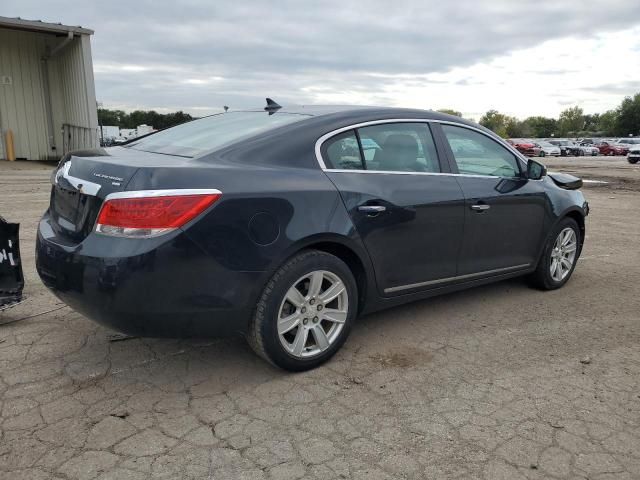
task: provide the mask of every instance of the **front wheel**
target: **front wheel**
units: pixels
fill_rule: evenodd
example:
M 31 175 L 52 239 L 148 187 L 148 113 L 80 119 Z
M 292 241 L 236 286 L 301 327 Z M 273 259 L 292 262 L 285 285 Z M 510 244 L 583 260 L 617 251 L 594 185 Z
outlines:
M 544 151 L 540 151 L 539 153 L 539 157 L 545 157 L 546 153 Z
M 638 161 L 638 159 L 636 158 L 628 158 L 628 162 L 631 164 L 636 164 Z
M 286 262 L 273 276 L 263 291 L 248 330 L 248 341 L 255 352 L 271 363 L 286 370 L 301 371 L 312 369 L 331 358 L 345 342 L 356 314 L 358 297 L 355 279 L 349 267 L 336 256 L 317 250 L 307 250 L 296 255 Z
M 546 244 L 541 258 L 535 272 L 531 274 L 530 279 L 533 285 L 544 290 L 553 290 L 562 287 L 570 278 L 574 270 L 579 256 L 579 252 L 581 235 L 577 222 L 571 218 L 563 218 L 555 228 L 549 237 Z

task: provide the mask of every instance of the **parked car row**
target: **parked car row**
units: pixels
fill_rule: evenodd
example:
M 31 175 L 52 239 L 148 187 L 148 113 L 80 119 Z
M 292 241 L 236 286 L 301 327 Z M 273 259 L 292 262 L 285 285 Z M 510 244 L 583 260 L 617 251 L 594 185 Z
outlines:
M 609 139 L 596 138 L 566 139 L 551 138 L 547 139 L 509 139 L 506 141 L 523 154 L 530 157 L 561 156 L 596 156 L 600 155 L 611 156 L 622 156 L 627 155 L 632 147 L 640 151 L 640 138 L 631 138 Z

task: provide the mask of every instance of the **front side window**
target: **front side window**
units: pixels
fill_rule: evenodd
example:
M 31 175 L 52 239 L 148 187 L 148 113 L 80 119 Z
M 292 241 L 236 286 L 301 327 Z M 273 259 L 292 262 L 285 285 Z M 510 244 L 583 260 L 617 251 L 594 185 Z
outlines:
M 497 142 L 482 134 L 466 128 L 448 125 L 441 126 L 453 153 L 458 169 L 461 174 L 483 175 L 505 177 L 516 177 L 520 175 L 520 171 L 517 158 L 504 147 Z
M 367 170 L 382 171 L 414 172 L 440 172 L 435 146 L 429 127 L 426 123 L 386 123 L 360 128 L 358 131 L 364 156 L 364 162 Z

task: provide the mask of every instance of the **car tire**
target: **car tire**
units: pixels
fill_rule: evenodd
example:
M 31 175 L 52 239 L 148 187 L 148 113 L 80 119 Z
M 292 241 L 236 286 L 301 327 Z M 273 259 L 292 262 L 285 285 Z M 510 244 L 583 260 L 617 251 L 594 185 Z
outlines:
M 634 159 L 628 158 L 628 162 L 631 164 L 636 164 L 638 161 L 638 159 Z
M 570 278 L 574 270 L 580 255 L 581 233 L 577 222 L 571 218 L 567 217 L 559 222 L 548 237 L 543 252 L 536 269 L 529 277 L 530 282 L 533 286 L 542 290 L 553 290 L 562 287 Z M 563 240 L 567 240 L 565 245 Z
M 305 371 L 320 365 L 332 357 L 346 341 L 358 309 L 358 291 L 356 282 L 350 268 L 338 257 L 319 250 L 306 250 L 297 254 L 280 267 L 268 282 L 257 303 L 247 334 L 248 343 L 257 354 L 275 366 L 291 371 Z M 284 322 L 277 322 L 287 318 L 291 320 Z M 332 296 L 342 288 L 337 296 Z
M 543 157 L 544 158 L 546 154 L 544 151 L 540 151 L 539 153 L 539 157 Z

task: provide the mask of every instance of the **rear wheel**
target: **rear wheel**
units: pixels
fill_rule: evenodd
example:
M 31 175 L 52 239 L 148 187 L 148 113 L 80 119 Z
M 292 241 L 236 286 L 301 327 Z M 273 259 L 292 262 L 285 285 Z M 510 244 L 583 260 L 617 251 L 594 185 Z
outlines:
M 636 164 L 638 161 L 638 159 L 636 158 L 628 158 L 628 162 L 631 164 Z
M 537 287 L 544 290 L 553 290 L 561 287 L 568 281 L 572 274 L 579 256 L 580 234 L 580 230 L 576 221 L 571 218 L 564 218 L 558 224 L 549 237 L 545 246 L 543 253 L 536 270 L 530 277 L 532 284 Z
M 357 286 L 351 270 L 343 261 L 333 255 L 318 250 L 308 250 L 298 254 L 286 262 L 274 275 L 265 288 L 258 302 L 248 333 L 248 341 L 256 353 L 274 365 L 290 371 L 302 371 L 316 367 L 333 356 L 346 340 L 357 311 Z

